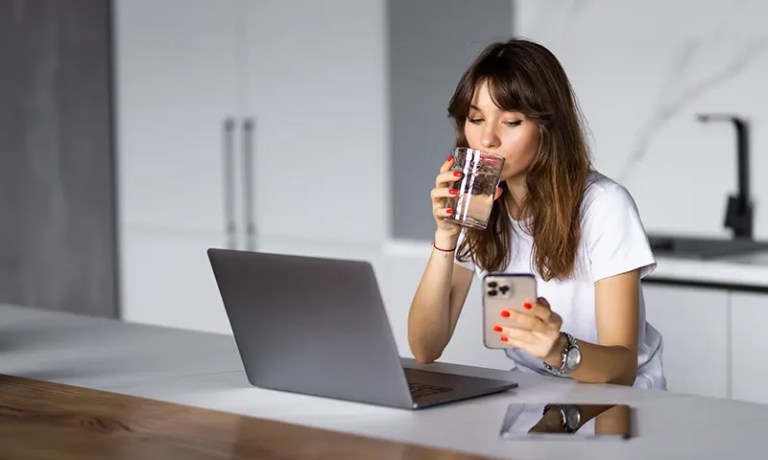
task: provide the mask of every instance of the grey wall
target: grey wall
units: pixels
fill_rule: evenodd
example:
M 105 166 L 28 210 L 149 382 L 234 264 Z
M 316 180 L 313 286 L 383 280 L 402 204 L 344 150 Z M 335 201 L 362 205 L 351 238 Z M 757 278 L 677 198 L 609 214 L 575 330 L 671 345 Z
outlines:
M 429 195 L 440 165 L 447 156 L 454 143 L 454 131 L 447 114 L 448 102 L 462 74 L 481 50 L 490 42 L 508 39 L 512 32 L 512 0 L 485 0 L 481 2 L 458 0 L 389 0 L 388 5 L 389 46 L 390 120 L 392 149 L 391 168 L 392 235 L 396 238 L 417 239 L 432 239 L 435 225 L 432 216 Z
M 0 302 L 113 317 L 117 314 L 116 290 L 114 186 L 111 133 L 109 0 L 62 0 L 58 1 L 0 1 L 0 160 Z

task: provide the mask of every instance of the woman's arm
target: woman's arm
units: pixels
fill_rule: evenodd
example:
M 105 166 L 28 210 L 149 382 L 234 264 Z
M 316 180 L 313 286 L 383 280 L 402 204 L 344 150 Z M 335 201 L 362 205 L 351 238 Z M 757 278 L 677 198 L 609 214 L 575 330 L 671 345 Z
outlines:
M 597 327 L 599 345 L 579 340 L 581 363 L 569 376 L 578 381 L 590 383 L 609 383 L 633 385 L 637 372 L 637 351 L 639 312 L 639 269 L 599 280 L 595 284 L 595 302 Z M 542 360 L 554 368 L 560 368 L 562 361 L 562 354 L 568 342 L 561 334 L 562 320 L 558 314 L 552 311 L 546 299 L 541 298 L 531 304 L 528 311 L 505 310 L 506 319 L 512 322 L 512 327 L 499 325 L 497 332 L 506 336 L 509 344 L 526 350 L 533 356 Z
M 595 284 L 595 297 L 596 319 L 599 344 L 578 341 L 582 357 L 580 366 L 569 375 L 576 380 L 591 383 L 613 383 L 631 386 L 635 380 L 637 372 L 637 353 L 639 310 L 639 269 L 599 280 Z M 556 344 L 549 355 L 543 360 L 556 369 L 562 363 L 562 351 L 566 346 L 564 337 L 559 336 Z
M 446 200 L 454 195 L 457 191 L 450 188 L 456 179 L 462 175 L 459 171 L 450 171 L 454 157 L 450 156 L 443 164 L 435 181 L 435 186 L 430 193 L 433 215 L 436 225 L 434 246 L 450 251 L 441 251 L 433 247 L 432 253 L 411 304 L 408 321 L 408 335 L 409 345 L 416 360 L 423 363 L 431 362 L 439 358 L 453 333 L 457 321 L 470 287 L 473 273 L 462 267 L 454 267 L 454 257 L 461 228 L 445 219 L 451 212 Z M 496 198 L 500 196 L 501 189 L 497 189 Z
M 469 270 L 454 264 L 453 253 L 446 257 L 434 248 L 411 304 L 408 320 L 408 337 L 410 349 L 417 361 L 424 363 L 432 362 L 439 358 L 451 337 L 471 285 L 473 273 Z

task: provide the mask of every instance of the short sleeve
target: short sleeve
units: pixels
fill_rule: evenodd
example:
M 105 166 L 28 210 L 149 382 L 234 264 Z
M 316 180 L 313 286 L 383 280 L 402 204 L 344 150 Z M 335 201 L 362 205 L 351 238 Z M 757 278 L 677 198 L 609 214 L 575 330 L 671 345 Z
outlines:
M 640 268 L 641 279 L 654 271 L 656 263 L 635 203 L 629 192 L 620 185 L 612 182 L 606 185 L 601 184 L 589 188 L 585 195 L 583 213 L 582 237 L 586 244 L 586 249 L 591 271 L 592 282 Z
M 462 230 L 457 241 L 456 250 L 454 254 L 454 264 L 462 267 L 474 273 L 477 271 L 475 265 L 469 256 L 467 256 L 465 261 L 459 260 L 459 249 L 461 245 L 465 238 L 465 234 L 464 230 Z

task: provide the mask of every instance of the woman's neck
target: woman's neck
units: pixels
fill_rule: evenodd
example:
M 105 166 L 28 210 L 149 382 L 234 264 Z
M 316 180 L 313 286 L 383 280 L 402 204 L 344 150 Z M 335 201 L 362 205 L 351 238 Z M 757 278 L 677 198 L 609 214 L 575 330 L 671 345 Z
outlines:
M 504 198 L 506 202 L 511 218 L 517 220 L 523 220 L 524 216 L 521 215 L 522 204 L 527 196 L 527 188 L 525 182 L 525 176 L 521 177 L 517 177 L 508 179 L 505 181 L 509 192 Z

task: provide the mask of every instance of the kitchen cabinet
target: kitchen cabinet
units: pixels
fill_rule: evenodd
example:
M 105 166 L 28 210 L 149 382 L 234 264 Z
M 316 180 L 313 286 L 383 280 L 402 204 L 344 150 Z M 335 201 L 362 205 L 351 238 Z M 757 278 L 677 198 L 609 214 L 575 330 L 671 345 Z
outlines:
M 205 248 L 218 245 L 217 239 L 202 235 L 168 235 L 166 232 L 136 231 L 124 241 L 125 258 L 122 265 L 124 306 L 130 307 L 123 310 L 122 319 L 126 321 L 212 332 L 229 333 L 230 328 L 207 258 Z M 148 267 L 146 261 L 152 261 Z
M 731 297 L 732 377 L 732 398 L 753 402 L 768 403 L 768 368 L 765 364 L 768 353 L 768 342 L 762 337 L 768 327 L 768 293 L 732 292 Z
M 234 152 L 234 144 L 228 153 L 224 143 L 226 136 L 234 143 L 234 127 L 226 128 L 226 122 L 233 123 L 238 107 L 238 35 L 236 30 L 237 2 L 232 0 L 210 1 L 127 0 L 115 2 L 115 64 L 116 82 L 119 191 L 121 225 L 133 228 L 168 230 L 219 236 L 220 244 L 225 242 L 225 165 Z
M 662 335 L 664 344 L 663 363 L 669 391 L 707 396 L 729 397 L 729 349 L 730 351 L 728 324 L 730 295 L 728 290 L 655 284 L 644 282 L 643 287 L 646 309 L 646 318 Z
M 128 320 L 220 331 L 223 311 L 204 250 L 212 246 L 256 250 L 262 240 L 296 241 L 300 246 L 382 241 L 387 233 L 385 200 L 386 128 L 384 2 L 360 2 L 352 0 L 117 0 L 114 7 L 116 124 L 122 317 Z M 363 208 L 366 218 L 356 217 Z
M 215 1 L 117 0 L 114 9 L 115 45 L 115 77 L 119 229 L 121 316 L 124 320 L 205 330 L 221 330 L 221 309 L 214 279 L 204 253 L 208 247 L 233 247 L 237 236 L 233 219 L 235 206 L 233 184 L 225 182 L 234 175 L 227 166 L 234 158 L 238 102 L 238 63 L 237 2 L 232 0 Z
M 235 232 L 224 239 L 239 247 L 252 246 L 253 227 L 259 234 L 323 240 L 379 241 L 385 234 L 383 192 L 377 180 L 385 163 L 385 125 L 383 13 L 381 2 L 286 0 L 224 0 L 120 0 L 116 2 L 116 58 L 122 222 L 132 226 L 186 229 L 197 232 Z M 357 209 L 380 209 L 379 218 L 354 219 Z

